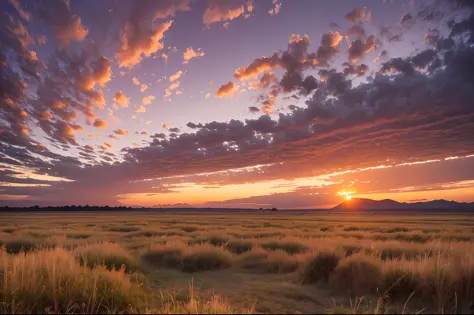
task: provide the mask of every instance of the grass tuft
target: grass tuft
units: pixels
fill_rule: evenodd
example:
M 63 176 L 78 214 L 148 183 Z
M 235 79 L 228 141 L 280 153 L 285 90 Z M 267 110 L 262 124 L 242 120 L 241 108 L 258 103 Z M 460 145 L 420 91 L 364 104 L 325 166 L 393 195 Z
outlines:
M 342 256 L 339 253 L 328 251 L 317 252 L 315 256 L 311 256 L 303 267 L 301 272 L 300 277 L 302 283 L 315 283 L 320 281 L 327 282 L 330 275 L 337 266 Z
M 123 269 L 127 272 L 139 269 L 138 265 L 136 261 L 128 251 L 123 248 L 118 244 L 112 243 L 97 243 L 79 247 L 77 247 L 73 252 L 76 257 L 77 257 L 81 265 L 85 265 L 93 269 L 95 266 L 102 265 L 109 270 L 125 268 Z
M 132 284 L 123 269 L 119 270 L 107 271 L 103 266 L 98 266 L 92 269 L 81 267 L 72 254 L 63 249 L 49 249 L 13 256 L 9 256 L 2 252 L 0 256 L 3 263 L 0 273 L 0 312 L 5 313 L 83 313 L 95 314 L 102 313 L 120 313 L 138 310 L 143 293 L 139 287 Z

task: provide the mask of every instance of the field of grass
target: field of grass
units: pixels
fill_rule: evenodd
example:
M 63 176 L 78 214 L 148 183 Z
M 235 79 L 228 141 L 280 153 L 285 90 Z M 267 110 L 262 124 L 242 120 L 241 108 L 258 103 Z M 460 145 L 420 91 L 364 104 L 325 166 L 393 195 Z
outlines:
M 474 313 L 474 217 L 469 214 L 358 212 L 198 212 L 154 212 L 0 213 L 0 313 L 295 313 L 369 314 L 404 313 Z

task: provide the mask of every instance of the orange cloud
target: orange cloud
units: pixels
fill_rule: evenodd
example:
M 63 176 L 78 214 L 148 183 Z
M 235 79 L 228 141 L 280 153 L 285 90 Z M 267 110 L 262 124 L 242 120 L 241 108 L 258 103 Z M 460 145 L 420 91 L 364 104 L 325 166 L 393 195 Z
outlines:
M 155 98 L 155 96 L 151 95 L 147 96 L 142 98 L 142 105 L 149 105 Z
M 195 51 L 192 47 L 188 47 L 184 53 L 183 54 L 184 62 L 186 65 L 189 61 L 190 60 L 194 58 L 198 58 L 203 56 L 206 54 L 199 48 L 196 50 Z
M 141 84 L 140 89 L 141 92 L 143 92 L 147 90 L 148 89 L 148 85 L 144 84 Z
M 244 6 L 240 6 L 234 8 L 231 2 L 223 1 L 211 1 L 209 6 L 206 9 L 203 14 L 203 23 L 207 26 L 212 25 L 210 24 L 221 22 L 234 20 L 244 14 Z
M 45 120 L 52 119 L 53 117 L 53 116 L 50 111 L 46 111 L 44 112 L 38 117 L 36 117 L 40 120 Z
M 282 5 L 280 1 L 279 3 L 279 0 L 272 0 L 272 8 L 267 12 L 271 15 L 276 15 L 280 12 L 281 6 Z
M 101 56 L 96 66 L 93 70 L 87 69 L 84 75 L 82 75 L 78 81 L 78 85 L 80 89 L 84 92 L 89 92 L 92 98 L 94 91 L 92 91 L 95 85 L 95 84 L 99 84 L 103 86 L 111 80 L 111 63 L 109 59 L 103 56 Z
M 170 20 L 161 24 L 157 27 L 149 34 L 148 32 L 142 33 L 137 32 L 131 24 L 126 24 L 124 32 L 121 39 L 121 47 L 116 51 L 115 57 L 120 67 L 126 67 L 131 68 L 140 63 L 142 59 L 142 55 L 148 57 L 152 54 L 160 50 L 164 47 L 162 40 L 165 32 L 169 30 L 174 20 Z
M 140 83 L 137 77 L 133 77 L 132 80 L 133 84 L 138 85 L 140 85 Z
M 165 122 L 162 123 L 162 128 L 168 128 L 168 124 Z
M 122 129 L 118 129 L 114 131 L 115 134 L 120 135 L 128 135 L 128 131 Z
M 264 72 L 275 68 L 280 65 L 280 61 L 278 53 L 274 53 L 271 57 L 263 57 L 255 59 L 248 67 L 244 66 L 238 69 L 234 73 L 234 77 L 239 80 L 243 80 L 252 78 L 256 78 L 259 74 Z
M 108 137 L 109 138 L 113 139 L 120 140 L 120 138 L 112 134 L 109 134 Z
M 119 90 L 115 95 L 114 100 L 122 107 L 128 107 L 130 99 L 125 96 L 121 90 Z
M 112 145 L 110 143 L 104 142 L 104 143 L 108 148 L 112 148 Z
M 96 119 L 93 124 L 94 127 L 101 129 L 103 129 L 107 127 L 107 122 L 101 119 Z
M 91 145 L 85 145 L 86 150 L 91 151 L 95 150 L 94 149 Z
M 136 108 L 136 112 L 146 112 L 146 110 L 145 106 L 141 105 Z M 131 118 L 134 119 L 136 118 Z
M 238 87 L 234 82 L 230 81 L 228 83 L 221 86 L 217 91 L 215 95 L 218 97 L 232 96 L 238 89 Z
M 180 78 L 183 73 L 183 71 L 179 70 L 181 71 L 178 71 L 174 74 L 169 77 L 169 81 L 172 82 Z
M 175 81 L 177 82 L 174 82 L 167 88 L 171 91 L 179 87 L 180 83 L 179 81 Z
M 95 82 L 103 86 L 108 82 L 111 80 L 111 63 L 109 59 L 103 56 L 101 56 L 97 65 L 95 69 L 94 70 L 94 76 Z

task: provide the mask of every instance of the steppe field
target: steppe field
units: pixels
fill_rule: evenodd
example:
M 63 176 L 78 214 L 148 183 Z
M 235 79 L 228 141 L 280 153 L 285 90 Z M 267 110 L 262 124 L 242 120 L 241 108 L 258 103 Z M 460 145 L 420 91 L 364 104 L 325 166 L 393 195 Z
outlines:
M 148 212 L 0 213 L 0 313 L 300 313 L 365 314 L 416 313 L 474 313 L 474 216 L 468 213 L 443 213 L 335 212 L 324 211 L 304 212 L 187 212 L 156 211 Z

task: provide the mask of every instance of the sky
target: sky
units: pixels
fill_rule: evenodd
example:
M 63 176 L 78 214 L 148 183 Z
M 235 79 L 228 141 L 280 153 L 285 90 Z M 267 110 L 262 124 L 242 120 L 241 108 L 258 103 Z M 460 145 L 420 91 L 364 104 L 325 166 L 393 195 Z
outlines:
M 474 4 L 467 0 L 373 0 L 369 1 L 243 0 L 144 0 L 136 1 L 114 0 L 10 0 L 1 2 L 0 41 L 0 206 L 108 205 L 112 206 L 264 208 L 303 209 L 332 207 L 349 198 L 393 199 L 403 203 L 440 199 L 474 203 Z

